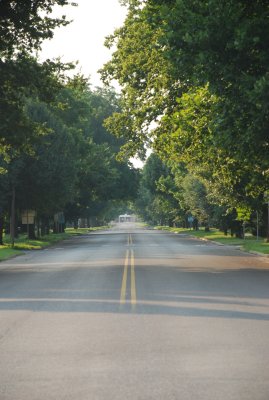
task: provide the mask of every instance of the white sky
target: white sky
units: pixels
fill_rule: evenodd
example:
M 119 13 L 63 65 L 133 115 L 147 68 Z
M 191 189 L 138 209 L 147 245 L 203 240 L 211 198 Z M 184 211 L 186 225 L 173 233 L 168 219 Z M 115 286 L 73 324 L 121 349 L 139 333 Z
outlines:
M 42 60 L 49 58 L 61 57 L 63 62 L 78 61 L 82 73 L 87 76 L 91 76 L 90 80 L 93 86 L 101 86 L 100 76 L 97 72 L 108 59 L 109 61 L 111 53 L 104 45 L 105 37 L 113 33 L 115 28 L 122 26 L 126 15 L 126 8 L 120 5 L 117 0 L 76 0 L 77 7 L 68 6 L 55 8 L 55 13 L 57 16 L 66 15 L 68 20 L 74 20 L 68 26 L 59 28 L 55 31 L 53 39 L 44 41 L 40 58 Z

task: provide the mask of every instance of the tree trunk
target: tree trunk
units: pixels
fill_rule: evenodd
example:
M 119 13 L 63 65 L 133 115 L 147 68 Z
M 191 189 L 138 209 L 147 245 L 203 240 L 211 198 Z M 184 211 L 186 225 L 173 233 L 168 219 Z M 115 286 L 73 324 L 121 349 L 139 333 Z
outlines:
M 28 239 L 36 239 L 35 230 L 35 226 L 34 224 L 30 224 L 28 230 Z
M 206 224 L 205 227 L 205 231 L 208 232 L 210 231 L 210 228 L 208 224 Z
M 50 229 L 49 218 L 45 217 L 42 217 L 41 220 L 41 236 L 48 235 L 50 233 Z
M 38 217 L 37 224 L 37 237 L 40 237 L 41 235 L 41 227 L 40 220 Z
M 15 218 L 14 233 L 14 237 L 16 240 L 19 236 L 18 220 L 18 216 L 16 212 L 15 213 Z
M 0 245 L 3 245 L 3 231 L 4 219 L 2 213 L 0 215 Z
M 10 228 L 11 246 L 14 247 L 15 237 L 15 188 L 13 185 L 12 190 L 12 194 L 11 207 L 11 211 Z
M 192 225 L 193 223 L 193 229 L 196 231 L 200 230 L 199 229 L 198 223 L 198 219 L 196 218 L 194 218 Z
M 59 233 L 59 226 L 57 222 L 54 222 L 53 229 L 53 233 L 55 234 Z
M 46 233 L 46 222 L 44 218 L 41 218 L 41 236 L 44 236 Z

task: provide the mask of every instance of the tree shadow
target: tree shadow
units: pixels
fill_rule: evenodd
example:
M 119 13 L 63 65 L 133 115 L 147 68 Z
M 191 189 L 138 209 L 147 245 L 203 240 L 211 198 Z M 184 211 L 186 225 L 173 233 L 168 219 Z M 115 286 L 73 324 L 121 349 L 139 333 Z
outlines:
M 35 264 L 18 264 L 16 268 L 0 270 L 0 310 L 41 312 L 58 313 L 101 313 L 163 315 L 185 317 L 239 319 L 263 321 L 269 321 L 269 274 L 267 270 L 247 268 L 214 271 L 206 268 L 198 270 L 189 268 L 184 264 L 184 258 L 177 260 L 178 265 L 171 267 L 161 263 L 152 267 L 152 260 L 144 259 L 137 259 L 136 272 L 137 302 L 135 307 L 131 304 L 130 283 L 130 272 L 128 276 L 126 299 L 125 304 L 120 304 L 120 297 L 123 269 L 123 262 L 114 261 L 109 264 L 106 258 L 96 261 L 81 263 L 45 263 L 35 267 Z

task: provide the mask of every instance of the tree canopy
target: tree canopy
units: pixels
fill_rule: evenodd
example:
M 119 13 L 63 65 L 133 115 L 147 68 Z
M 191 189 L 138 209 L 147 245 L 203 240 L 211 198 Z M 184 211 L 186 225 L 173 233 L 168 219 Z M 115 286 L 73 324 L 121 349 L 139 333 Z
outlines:
M 3 214 L 12 220 L 11 226 L 15 227 L 15 219 L 20 220 L 20 215 L 23 210 L 35 210 L 37 220 L 42 226 L 52 224 L 54 214 L 60 216 L 64 211 L 66 219 L 77 224 L 78 218 L 98 217 L 100 223 L 109 213 L 108 209 L 114 206 L 114 202 L 127 202 L 135 196 L 138 172 L 126 161 L 116 162 L 116 155 L 124 140 L 113 137 L 103 125 L 103 120 L 113 113 L 120 110 L 119 97 L 113 90 L 101 89 L 92 90 L 88 79 L 81 75 L 76 75 L 71 78 L 65 73 L 73 68 L 73 64 L 64 64 L 59 60 L 39 62 L 34 53 L 39 50 L 43 39 L 52 38 L 55 28 L 69 23 L 64 16 L 54 19 L 52 12 L 54 6 L 76 5 L 65 0 L 27 1 L 23 2 L 3 0 L 1 4 L 0 25 L 1 40 L 0 49 L 0 104 L 1 108 L 0 127 L 0 185 L 1 189 L 0 208 L 0 230 L 2 235 Z
M 127 145 L 122 149 L 129 154 L 139 153 L 143 147 L 150 144 L 166 163 L 173 164 L 183 163 L 189 172 L 203 181 L 207 188 L 212 202 L 223 204 L 230 208 L 246 206 L 256 209 L 262 206 L 264 193 L 269 184 L 269 156 L 268 71 L 269 7 L 268 2 L 258 0 L 247 2 L 231 0 L 221 3 L 217 0 L 204 1 L 198 0 L 162 0 L 127 1 L 129 12 L 124 26 L 107 39 L 107 45 L 116 47 L 111 59 L 103 68 L 102 74 L 105 82 L 117 78 L 123 89 L 122 110 L 108 119 L 106 123 L 113 132 L 127 139 Z

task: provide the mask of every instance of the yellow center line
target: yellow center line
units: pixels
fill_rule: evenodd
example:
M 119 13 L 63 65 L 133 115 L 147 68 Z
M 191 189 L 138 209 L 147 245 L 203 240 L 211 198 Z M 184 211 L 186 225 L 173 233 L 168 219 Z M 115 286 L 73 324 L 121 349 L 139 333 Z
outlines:
M 134 309 L 136 305 L 136 286 L 135 269 L 135 265 L 134 250 L 132 249 L 127 249 L 125 258 L 123 275 L 122 280 L 121 290 L 120 301 L 120 306 L 126 303 L 127 290 L 128 268 L 130 264 L 131 286 L 131 300 L 132 308 Z M 127 245 L 130 246 L 134 243 L 133 242 L 132 235 L 128 233 L 127 241 Z
M 135 251 L 131 250 L 131 303 L 133 307 L 136 305 L 136 289 L 135 272 L 134 253 L 134 252 Z
M 124 304 L 126 301 L 126 294 L 127 280 L 128 272 L 129 254 L 129 248 L 126 252 L 125 262 L 124 267 L 124 271 L 122 281 L 121 291 L 120 304 Z
M 133 239 L 131 234 L 129 233 L 127 237 L 127 246 L 133 245 Z

